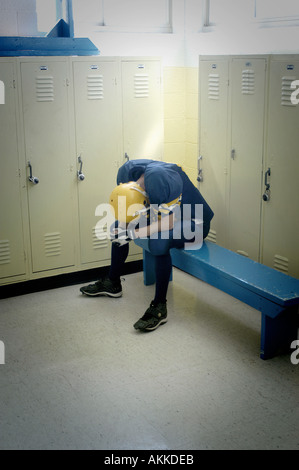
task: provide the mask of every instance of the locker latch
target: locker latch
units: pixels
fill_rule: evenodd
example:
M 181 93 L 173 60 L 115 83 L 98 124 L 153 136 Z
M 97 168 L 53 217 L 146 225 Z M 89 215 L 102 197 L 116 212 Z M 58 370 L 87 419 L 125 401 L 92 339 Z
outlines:
M 29 160 L 28 162 L 28 166 L 30 170 L 30 175 L 28 179 L 32 184 L 37 185 L 39 183 L 39 179 L 38 178 L 33 176 L 32 173 L 32 166 Z
M 80 163 L 80 167 L 77 173 L 77 176 L 79 181 L 84 181 L 85 177 L 86 176 L 82 173 L 83 163 L 81 156 L 81 154 L 78 158 L 78 162 Z
M 203 171 L 201 167 L 201 160 L 204 158 L 200 155 L 198 158 L 198 172 L 197 181 L 199 182 L 203 182 Z
M 270 178 L 271 173 L 271 169 L 269 167 L 268 169 L 265 173 L 265 181 L 264 183 L 266 188 L 264 193 L 262 197 L 265 202 L 269 201 L 270 199 L 270 184 L 268 182 L 268 175 Z

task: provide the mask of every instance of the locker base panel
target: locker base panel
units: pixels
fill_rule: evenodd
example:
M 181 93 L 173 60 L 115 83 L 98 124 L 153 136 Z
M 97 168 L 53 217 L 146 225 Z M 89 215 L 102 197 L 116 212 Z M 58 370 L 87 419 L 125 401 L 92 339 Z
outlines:
M 75 272 L 48 277 L 11 284 L 0 286 L 0 299 L 29 294 L 34 292 L 38 292 L 77 284 L 92 282 L 107 274 L 110 266 L 105 266 L 103 267 L 95 268 L 87 270 Z M 138 260 L 136 261 L 131 261 L 126 263 L 124 268 L 123 275 L 131 274 L 143 271 L 143 260 Z
M 206 240 L 200 250 L 171 249 L 171 253 L 173 266 L 215 287 L 260 311 L 261 315 L 261 332 L 260 359 L 269 359 L 279 354 L 290 352 L 292 342 L 298 338 L 299 318 L 298 314 L 299 298 L 299 280 L 282 273 L 217 245 Z M 145 286 L 155 283 L 154 258 L 149 251 L 148 240 L 139 239 L 134 242 L 143 249 L 144 261 L 143 265 Z

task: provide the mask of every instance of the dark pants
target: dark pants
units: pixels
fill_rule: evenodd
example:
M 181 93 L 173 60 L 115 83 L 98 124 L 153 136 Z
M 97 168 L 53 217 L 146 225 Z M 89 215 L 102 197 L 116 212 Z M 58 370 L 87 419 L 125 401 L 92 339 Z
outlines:
M 170 230 L 169 233 L 163 232 L 156 234 L 156 238 L 149 238 L 149 251 L 155 258 L 156 288 L 154 302 L 156 303 L 165 303 L 167 294 L 168 286 L 172 268 L 172 262 L 170 253 L 170 249 L 175 248 L 184 248 L 187 244 L 191 244 L 200 240 L 196 237 L 186 239 L 184 233 L 184 226 L 181 224 L 180 238 L 176 238 L 175 230 Z M 109 273 L 109 278 L 112 280 L 119 280 L 126 260 L 129 252 L 129 244 L 118 246 L 112 242 L 111 257 L 111 265 Z M 205 239 L 209 232 L 210 227 L 210 223 L 208 223 L 203 225 L 199 247 L 200 247 L 203 239 Z M 194 234 L 195 229 L 196 230 L 194 222 L 191 222 L 191 230 Z M 166 234 L 168 238 L 163 238 Z

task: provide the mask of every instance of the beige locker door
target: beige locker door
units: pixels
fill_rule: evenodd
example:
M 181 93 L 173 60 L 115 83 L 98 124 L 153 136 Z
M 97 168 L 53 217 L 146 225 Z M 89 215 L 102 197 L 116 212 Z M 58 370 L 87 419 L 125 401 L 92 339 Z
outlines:
M 143 158 L 148 158 L 161 160 L 163 156 L 163 131 L 162 110 L 161 87 L 161 64 L 159 60 L 122 60 L 122 85 L 123 107 L 123 142 L 124 152 L 130 159 Z
M 109 196 L 116 183 L 117 173 L 121 156 L 121 103 L 118 90 L 119 86 L 119 66 L 117 61 L 94 59 L 73 61 L 76 133 L 77 160 L 80 156 L 82 163 L 82 172 L 85 177 L 83 181 L 78 180 L 80 233 L 81 257 L 81 263 L 87 263 L 110 259 L 110 242 L 106 239 L 101 240 L 97 235 L 95 228 L 100 218 L 95 216 L 95 212 L 98 205 L 109 202 Z M 80 165 L 78 160 L 78 170 Z
M 241 254 L 249 257 L 257 261 L 259 260 L 261 210 L 263 149 L 264 135 L 265 80 L 266 76 L 266 59 L 239 58 L 232 60 L 231 82 L 232 104 L 232 113 L 230 169 L 229 218 L 229 248 Z
M 199 184 L 199 189 L 215 213 L 212 223 L 208 239 L 224 246 L 226 242 L 226 223 L 227 219 L 226 212 L 226 178 L 227 171 L 226 167 L 227 141 L 228 103 L 228 74 L 229 66 L 228 59 L 222 59 L 215 58 L 214 60 L 200 61 L 200 151 L 199 169 L 202 170 L 201 174 L 202 180 Z
M 34 62 L 30 61 L 21 63 L 23 112 L 26 154 L 26 164 L 31 163 L 34 176 L 39 177 L 39 184 L 35 185 L 28 181 L 28 189 L 33 272 L 42 271 L 74 265 L 76 231 L 74 224 L 74 210 L 73 203 L 76 180 L 74 164 L 70 157 L 69 108 L 67 86 L 67 62 L 44 58 Z
M 299 79 L 299 56 L 291 57 L 282 59 L 272 58 L 270 67 L 269 116 L 268 121 L 267 154 L 264 171 L 270 168 L 271 174 L 268 179 L 270 184 L 270 198 L 268 202 L 263 201 L 263 247 L 262 260 L 265 264 L 295 277 L 299 277 L 299 245 L 298 241 L 299 227 L 299 193 L 298 186 L 299 164 L 298 148 L 299 128 L 299 104 L 292 104 L 291 99 L 292 93 L 295 93 L 294 98 L 299 97 L 297 84 L 295 89 L 291 88 L 292 82 Z
M 5 93 L 5 104 L 0 104 L 0 214 L 0 278 L 25 274 L 25 261 L 21 204 L 20 180 L 19 173 L 18 150 L 17 122 L 16 115 L 16 95 L 14 87 L 14 65 L 12 62 L 0 61 L 0 80 L 4 83 Z

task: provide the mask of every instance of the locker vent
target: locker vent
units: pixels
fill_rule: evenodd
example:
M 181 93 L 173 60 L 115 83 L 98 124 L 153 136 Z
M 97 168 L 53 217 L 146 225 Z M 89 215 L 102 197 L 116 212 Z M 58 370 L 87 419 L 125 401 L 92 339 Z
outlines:
M 274 268 L 282 272 L 287 274 L 289 270 L 289 260 L 286 258 L 279 255 L 275 255 L 274 258 Z
M 61 255 L 61 250 L 62 246 L 61 241 L 61 233 L 57 232 L 53 233 L 48 233 L 44 235 L 45 247 L 45 255 L 48 257 Z
M 149 75 L 147 74 L 135 74 L 134 79 L 134 90 L 135 98 L 148 98 L 149 96 Z
M 296 77 L 287 76 L 283 76 L 285 77 L 282 77 L 281 94 L 281 105 L 284 106 L 295 106 L 291 101 L 291 96 L 294 90 L 292 89 L 291 88 L 291 84 L 295 79 L 296 81 Z
M 248 69 L 246 69 L 242 71 L 242 94 L 250 95 L 254 94 L 255 90 L 255 74 L 254 70 Z
M 107 233 L 107 228 L 105 227 L 94 227 L 92 236 L 93 238 L 93 249 L 96 250 L 105 248 L 108 246 Z
M 217 238 L 216 231 L 211 229 L 209 232 L 209 233 L 206 239 L 211 242 L 216 243 L 217 243 Z
M 10 245 L 8 240 L 0 240 L 0 265 L 9 264 L 11 261 Z
M 36 77 L 36 96 L 37 102 L 53 102 L 54 100 L 54 80 L 52 76 L 40 76 Z
M 101 100 L 105 97 L 104 96 L 103 75 L 91 75 L 87 77 L 87 91 L 88 99 L 91 100 Z
M 219 74 L 209 74 L 208 85 L 208 98 L 212 100 L 219 100 Z

